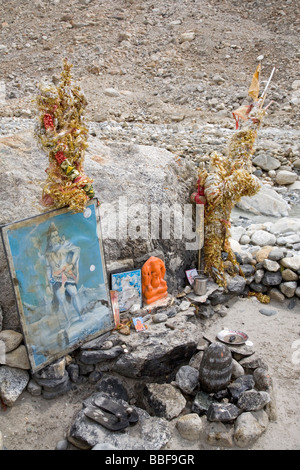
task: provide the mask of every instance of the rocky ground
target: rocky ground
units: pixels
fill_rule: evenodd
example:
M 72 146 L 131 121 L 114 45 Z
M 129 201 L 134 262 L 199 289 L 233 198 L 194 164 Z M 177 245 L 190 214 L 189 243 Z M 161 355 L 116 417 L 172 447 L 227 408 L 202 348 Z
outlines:
M 165 2 L 127 0 L 106 2 L 91 0 L 46 1 L 40 0 L 19 2 L 2 0 L 1 5 L 0 42 L 1 61 L 0 68 L 2 100 L 0 116 L 31 116 L 36 111 L 32 100 L 38 83 L 43 79 L 55 82 L 59 78 L 63 58 L 67 57 L 74 66 L 73 72 L 83 89 L 89 102 L 88 116 L 95 121 L 109 120 L 146 123 L 199 122 L 214 122 L 231 117 L 231 111 L 247 99 L 247 90 L 258 59 L 262 58 L 262 77 L 265 82 L 274 66 L 276 70 L 269 96 L 275 103 L 270 109 L 270 126 L 297 126 L 299 97 L 297 92 L 299 88 L 299 6 L 297 0 L 286 0 L 279 5 L 276 0 L 263 2 L 226 0 Z
M 232 111 L 248 100 L 247 93 L 251 78 L 259 59 L 262 60 L 262 79 L 266 81 L 274 66 L 276 69 L 268 95 L 269 100 L 273 100 L 259 137 L 257 155 L 266 154 L 280 161 L 280 170 L 295 173 L 295 179 L 287 186 L 276 183 L 277 170 L 257 164 L 258 175 L 290 203 L 298 218 L 297 205 L 299 201 L 299 162 L 300 156 L 299 129 L 300 79 L 299 72 L 300 50 L 300 22 L 298 0 L 275 1 L 197 0 L 155 2 L 130 0 L 100 2 L 96 0 L 34 1 L 0 0 L 0 134 L 5 135 L 33 127 L 36 110 L 34 101 L 39 81 L 46 80 L 57 84 L 64 56 L 73 64 L 73 72 L 88 100 L 87 114 L 91 136 L 108 143 L 114 141 L 163 147 L 177 155 L 191 158 L 196 162 L 211 150 L 224 150 L 234 126 Z M 287 299 L 275 304 L 276 314 L 266 317 L 259 312 L 260 305 L 256 299 L 251 299 L 251 317 L 244 299 L 231 306 L 226 317 L 208 327 L 212 334 L 224 326 L 239 325 L 248 332 L 260 351 L 264 352 L 277 387 L 278 420 L 270 426 L 254 447 L 258 449 L 299 449 L 298 399 L 299 367 L 293 346 L 299 335 L 298 327 L 299 303 L 292 307 Z M 64 439 L 72 419 L 91 390 L 78 388 L 52 402 L 24 393 L 16 406 L 2 413 L 1 423 L 5 423 L 5 429 L 0 426 L 7 449 L 54 449 L 59 440 Z M 174 429 L 174 437 L 168 445 L 170 449 L 189 449 L 198 447 L 180 439 Z M 296 183 L 296 189 L 289 189 Z M 238 225 L 246 220 L 240 219 Z

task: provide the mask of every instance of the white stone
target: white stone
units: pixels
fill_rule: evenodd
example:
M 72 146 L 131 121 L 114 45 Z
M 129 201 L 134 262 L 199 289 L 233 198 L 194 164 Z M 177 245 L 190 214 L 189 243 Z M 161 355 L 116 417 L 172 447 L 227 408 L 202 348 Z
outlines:
M 284 217 L 280 219 L 276 222 L 270 227 L 270 232 L 274 234 L 278 234 L 282 233 L 283 234 L 291 231 L 296 233 L 300 233 L 300 219 Z
M 120 94 L 117 89 L 112 88 L 108 88 L 104 90 L 104 94 L 111 97 L 119 97 L 120 95 Z
M 264 259 L 263 262 L 263 267 L 268 271 L 273 272 L 277 272 L 280 268 L 280 264 L 278 262 L 270 260 L 271 259 Z
M 275 178 L 275 182 L 280 185 L 289 185 L 293 183 L 297 180 L 297 174 L 293 172 L 285 170 L 281 170 L 280 172 L 279 170 Z
M 265 430 L 265 427 L 260 424 L 253 413 L 249 412 L 244 412 L 237 418 L 235 422 L 234 441 L 237 446 L 243 448 L 247 447 L 253 444 L 260 436 Z
M 194 40 L 195 38 L 195 32 L 191 31 L 192 32 L 186 32 L 181 35 L 179 39 L 179 42 L 182 43 L 187 41 L 189 42 Z
M 183 438 L 188 440 L 193 441 L 199 440 L 203 425 L 201 418 L 197 413 L 191 413 L 180 417 L 176 423 L 176 427 L 180 434 Z
M 296 255 L 292 257 L 288 257 L 284 258 L 280 261 L 281 265 L 294 271 L 298 271 L 300 268 L 300 255 Z
M 276 244 L 276 239 L 275 235 L 272 234 L 263 230 L 257 230 L 251 237 L 251 242 L 255 245 L 264 246 L 269 245 L 267 246 L 272 246 Z
M 244 227 L 238 226 L 237 227 L 233 226 L 230 230 L 231 238 L 239 242 L 241 237 L 246 231 Z
M 269 215 L 275 217 L 283 217 L 288 216 L 290 208 L 287 202 L 283 198 L 283 197 L 274 190 L 263 185 L 262 185 L 259 191 L 256 195 L 252 196 L 245 196 L 241 198 L 240 202 L 238 202 L 237 207 L 247 212 L 253 213 L 257 215 Z

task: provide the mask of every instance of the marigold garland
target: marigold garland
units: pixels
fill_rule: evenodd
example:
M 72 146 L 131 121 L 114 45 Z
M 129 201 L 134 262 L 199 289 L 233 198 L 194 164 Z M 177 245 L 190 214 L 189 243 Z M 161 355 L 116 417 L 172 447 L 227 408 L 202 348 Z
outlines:
M 86 176 L 83 169 L 84 155 L 87 145 L 88 131 L 84 123 L 83 115 L 87 102 L 79 87 L 73 84 L 71 73 L 72 65 L 68 63 L 67 59 L 64 59 L 60 82 L 58 86 L 50 85 L 40 85 L 37 100 L 37 105 L 39 112 L 39 121 L 36 126 L 35 134 L 43 150 L 48 153 L 49 161 L 49 166 L 46 170 L 47 176 L 43 189 L 41 203 L 44 207 L 51 208 L 69 207 L 73 212 L 82 212 L 89 200 L 93 198 L 95 194 L 92 184 L 93 180 Z

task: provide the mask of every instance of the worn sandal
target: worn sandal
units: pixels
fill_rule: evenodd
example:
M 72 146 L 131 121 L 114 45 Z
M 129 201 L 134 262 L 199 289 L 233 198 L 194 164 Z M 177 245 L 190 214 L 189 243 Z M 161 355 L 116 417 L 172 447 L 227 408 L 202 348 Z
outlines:
M 137 422 L 139 418 L 137 413 L 132 407 L 128 406 L 128 407 L 124 406 L 119 403 L 115 402 L 114 400 L 108 399 L 104 397 L 96 397 L 93 402 L 98 407 L 117 416 L 118 417 L 122 417 L 125 419 L 127 419 L 130 424 L 133 424 Z
M 116 416 L 116 415 L 93 406 L 84 410 L 84 414 L 89 418 L 108 429 L 112 431 L 119 431 L 124 429 L 128 427 L 129 423 L 128 419 L 127 419 L 122 416 Z

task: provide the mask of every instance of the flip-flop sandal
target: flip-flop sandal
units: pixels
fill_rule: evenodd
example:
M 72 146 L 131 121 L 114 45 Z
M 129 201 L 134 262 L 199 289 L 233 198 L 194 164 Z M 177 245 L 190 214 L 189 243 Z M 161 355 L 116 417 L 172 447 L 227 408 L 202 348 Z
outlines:
M 84 414 L 89 418 L 108 429 L 112 431 L 119 431 L 125 429 L 129 424 L 128 420 L 122 416 L 117 416 L 111 413 L 103 411 L 97 407 L 90 407 L 84 410 Z
M 137 413 L 133 408 L 129 406 L 127 407 L 115 402 L 115 401 L 101 397 L 96 397 L 93 401 L 94 405 L 106 411 L 116 415 L 117 416 L 121 416 L 125 419 L 127 419 L 130 424 L 133 424 L 137 422 L 139 418 Z

